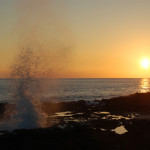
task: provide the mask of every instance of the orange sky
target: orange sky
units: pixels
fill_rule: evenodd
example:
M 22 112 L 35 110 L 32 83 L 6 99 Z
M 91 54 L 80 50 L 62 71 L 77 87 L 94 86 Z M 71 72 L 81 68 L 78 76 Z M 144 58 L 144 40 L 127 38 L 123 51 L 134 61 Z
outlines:
M 3 78 L 9 77 L 9 66 L 17 52 L 18 46 L 19 48 L 28 41 L 35 44 L 37 43 L 50 54 L 54 51 L 57 51 L 57 56 L 61 62 L 57 64 L 64 67 L 58 67 L 55 72 L 57 77 L 64 78 L 148 78 L 150 74 L 150 68 L 146 69 L 141 67 L 141 61 L 144 59 L 150 59 L 150 22 L 148 18 L 150 18 L 150 8 L 149 10 L 150 1 L 142 0 L 144 1 L 136 0 L 98 0 L 63 0 L 59 0 L 56 2 L 53 0 L 21 0 L 23 1 L 15 0 L 10 1 L 2 0 L 0 2 L 0 17 L 1 21 L 0 32 L 0 77 Z M 67 55 L 61 54 L 62 52 L 60 47 L 69 47 L 70 49 Z

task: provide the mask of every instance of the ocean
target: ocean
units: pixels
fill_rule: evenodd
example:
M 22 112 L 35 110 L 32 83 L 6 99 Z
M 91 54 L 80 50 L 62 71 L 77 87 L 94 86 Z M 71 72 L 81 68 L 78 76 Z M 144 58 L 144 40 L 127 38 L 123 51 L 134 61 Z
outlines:
M 150 90 L 150 79 L 130 78 L 93 78 L 91 79 L 84 78 L 80 79 L 42 79 L 35 85 L 30 89 L 31 94 L 36 96 L 41 101 L 57 102 L 68 101 L 73 101 L 84 100 L 89 101 L 98 100 L 115 97 L 128 95 L 131 94 L 138 92 L 143 93 L 149 92 Z M 0 79 L 0 102 L 11 102 L 11 101 L 14 97 L 16 91 L 16 87 L 14 83 L 14 80 L 10 79 Z

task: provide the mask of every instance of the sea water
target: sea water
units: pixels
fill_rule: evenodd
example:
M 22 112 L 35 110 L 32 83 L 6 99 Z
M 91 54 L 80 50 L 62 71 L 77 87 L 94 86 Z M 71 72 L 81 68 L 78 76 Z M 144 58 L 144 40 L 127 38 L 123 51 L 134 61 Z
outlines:
M 36 96 L 38 96 L 39 100 L 44 101 L 54 102 L 55 101 L 59 102 L 64 101 L 71 101 L 86 100 L 91 101 L 97 99 L 95 100 L 100 100 L 105 98 L 109 98 L 127 95 L 132 94 L 137 92 L 141 93 L 145 93 L 150 91 L 150 79 L 130 78 L 112 78 L 114 79 L 108 78 L 94 78 L 86 79 L 88 78 L 83 78 L 81 79 L 39 79 L 40 85 L 42 85 L 41 89 L 37 92 L 37 90 L 34 90 L 34 85 L 31 89 L 31 93 Z M 0 102 L 11 102 L 12 99 L 15 91 L 14 80 L 12 79 L 0 79 Z

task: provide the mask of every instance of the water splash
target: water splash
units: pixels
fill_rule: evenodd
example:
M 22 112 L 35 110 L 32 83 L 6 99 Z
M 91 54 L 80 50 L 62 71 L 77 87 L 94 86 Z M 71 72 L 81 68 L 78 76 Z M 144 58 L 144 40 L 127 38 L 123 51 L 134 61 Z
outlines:
M 11 74 L 15 79 L 16 83 L 16 93 L 14 97 L 15 98 L 16 108 L 17 112 L 14 117 L 17 122 L 17 128 L 33 128 L 44 127 L 46 123 L 46 120 L 44 116 L 44 113 L 41 112 L 41 105 L 43 105 L 39 102 L 37 97 L 31 95 L 33 90 L 35 91 L 39 89 L 40 87 L 39 81 L 39 77 L 42 77 L 43 73 L 43 71 L 41 67 L 41 62 L 40 55 L 38 55 L 37 50 L 32 49 L 29 47 L 27 47 L 25 48 L 19 52 L 11 69 L 12 69 Z
M 16 56 L 15 60 L 11 66 L 11 78 L 14 78 L 15 86 L 14 85 L 15 93 L 13 99 L 16 106 L 16 111 L 10 112 L 12 116 L 6 123 L 5 127 L 8 125 L 5 129 L 26 128 L 30 128 L 45 127 L 46 123 L 45 114 L 41 110 L 42 105 L 38 99 L 39 95 L 37 94 L 40 93 L 44 86 L 40 84 L 45 84 L 38 81 L 43 78 L 55 77 L 59 77 L 63 75 L 65 70 L 69 63 L 71 57 L 70 54 L 70 45 L 72 45 L 72 39 L 70 35 L 70 30 L 68 30 L 67 21 L 64 16 L 64 11 L 63 2 L 58 3 L 52 0 L 39 0 L 33 1 L 29 0 L 19 1 L 21 0 L 16 0 L 14 4 L 15 8 L 18 12 L 16 15 L 17 21 L 15 25 L 13 33 L 14 33 L 16 41 L 15 45 L 20 46 L 19 52 Z M 48 60 L 46 58 L 48 54 Z M 0 124 L 0 129 L 2 129 L 1 126 Z

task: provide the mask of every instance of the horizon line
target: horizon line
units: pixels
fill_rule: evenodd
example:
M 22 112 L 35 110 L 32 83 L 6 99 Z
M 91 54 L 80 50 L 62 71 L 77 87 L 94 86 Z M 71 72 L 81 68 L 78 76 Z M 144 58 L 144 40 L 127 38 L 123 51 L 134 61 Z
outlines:
M 64 77 L 60 78 L 33 78 L 36 79 L 150 79 L 150 77 L 146 78 L 141 78 L 143 77 L 139 78 L 135 77 L 136 78 L 132 77 L 99 77 L 93 78 L 95 77 L 88 77 L 90 78 L 84 77 L 86 78 L 82 77 L 78 78 L 79 77 L 75 78 L 70 78 L 72 77 L 65 78 L 67 77 L 63 78 Z M 20 78 L 5 78 L 1 77 L 3 78 L 0 77 L 0 79 L 22 79 Z

